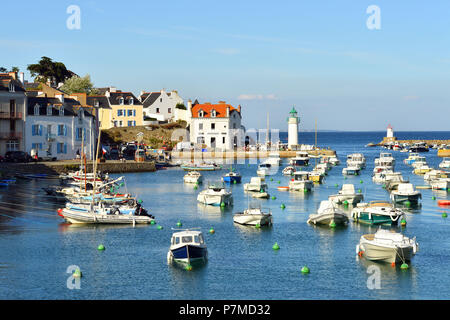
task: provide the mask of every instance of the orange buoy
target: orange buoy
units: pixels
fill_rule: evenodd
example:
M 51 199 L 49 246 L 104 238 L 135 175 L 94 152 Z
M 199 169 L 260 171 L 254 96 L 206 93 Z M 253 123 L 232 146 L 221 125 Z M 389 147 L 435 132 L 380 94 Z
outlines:
M 438 205 L 447 206 L 449 206 L 450 204 L 450 200 L 438 200 Z
M 358 254 L 359 257 L 362 257 L 363 253 L 363 251 L 359 251 Z
M 395 267 L 395 262 L 392 262 L 391 265 L 391 267 Z

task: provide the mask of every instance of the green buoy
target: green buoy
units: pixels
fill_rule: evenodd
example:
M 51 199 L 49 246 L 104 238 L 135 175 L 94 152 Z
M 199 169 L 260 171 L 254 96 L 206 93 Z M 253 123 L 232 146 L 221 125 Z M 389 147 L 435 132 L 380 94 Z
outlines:
M 304 189 L 304 193 L 307 193 L 308 191 L 308 189 Z
M 410 207 L 411 206 L 411 202 L 409 201 L 405 201 L 405 204 L 404 202 L 405 206 Z
M 404 263 L 399 267 L 404 270 L 405 270 L 409 268 L 408 264 Z
M 286 206 L 283 204 L 281 204 L 280 207 L 281 209 L 285 209 Z
M 237 181 L 235 180 L 232 181 L 234 182 L 232 183 L 237 184 Z
M 307 274 L 310 273 L 310 269 L 306 266 L 303 266 L 301 270 L 302 275 L 303 274 Z
M 347 200 L 344 200 L 343 203 L 346 207 L 348 204 L 349 204 Z
M 210 234 L 214 234 L 215 232 L 214 228 L 211 227 L 209 231 Z
M 273 245 L 272 249 L 275 250 L 279 250 L 280 248 L 277 242 Z
M 432 196 L 432 200 L 436 200 L 436 197 L 434 196 Z
M 194 187 L 194 190 L 197 190 L 198 188 L 198 186 L 196 184 Z
M 162 230 L 164 228 L 160 225 L 158 225 L 157 228 L 158 230 Z
M 140 199 L 138 201 L 139 205 L 140 204 L 144 201 Z
M 100 251 L 106 250 L 105 249 L 105 248 L 103 244 L 101 244 L 96 248 Z
M 276 200 L 276 196 L 272 196 L 271 198 L 272 200 Z
M 383 183 L 382 188 L 385 189 L 386 187 L 385 183 L 384 185 Z
M 255 228 L 260 228 L 261 227 L 259 223 L 258 222 L 255 226 Z
M 362 190 L 360 189 L 358 189 L 358 193 L 362 193 Z
M 447 218 L 447 213 L 444 212 L 442 215 L 442 217 Z
M 279 184 L 282 182 L 279 180 L 276 182 Z
M 221 202 L 220 206 L 223 207 L 225 207 L 226 203 L 225 205 L 225 202 Z
M 188 264 L 187 264 L 185 268 L 185 270 L 190 271 L 192 270 L 192 265 Z
M 120 185 L 121 187 L 124 186 L 124 182 L 121 182 Z
M 262 189 L 261 188 L 260 193 L 264 193 L 264 190 Z
M 273 178 L 270 178 L 270 181 L 273 181 Z
M 181 221 L 178 221 L 176 225 L 179 227 L 183 226 L 182 225 Z
M 363 180 L 360 180 L 361 185 L 363 182 Z
M 332 228 L 335 228 L 336 227 L 336 223 L 333 221 L 332 221 L 329 226 Z
M 338 187 L 338 184 L 337 183 L 333 186 Z
M 403 219 L 401 221 L 401 226 L 406 226 L 406 221 L 407 220 Z

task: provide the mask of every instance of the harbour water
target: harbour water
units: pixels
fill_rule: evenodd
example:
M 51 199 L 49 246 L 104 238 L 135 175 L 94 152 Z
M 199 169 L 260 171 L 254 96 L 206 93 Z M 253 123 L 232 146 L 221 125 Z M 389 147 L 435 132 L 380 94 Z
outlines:
M 416 236 L 421 248 L 406 271 L 386 264 L 370 262 L 357 257 L 355 249 L 361 235 L 375 232 L 377 228 L 350 222 L 348 226 L 331 229 L 327 227 L 315 227 L 307 224 L 308 215 L 316 211 L 320 201 L 337 192 L 343 183 L 352 183 L 364 193 L 365 201 L 378 200 L 389 200 L 389 194 L 379 185 L 372 182 L 371 177 L 375 159 L 384 148 L 365 148 L 366 143 L 381 141 L 385 132 L 318 132 L 318 145 L 327 146 L 336 151 L 342 164 L 329 171 L 324 184 L 316 186 L 311 193 L 278 192 L 277 186 L 288 185 L 290 177 L 282 176 L 281 171 L 267 178 L 270 195 L 277 199 L 259 200 L 249 199 L 243 190 L 243 185 L 256 175 L 257 164 L 237 164 L 232 167 L 243 175 L 242 184 L 231 185 L 235 205 L 230 208 L 210 207 L 198 204 L 196 198 L 203 187 L 196 189 L 183 183 L 184 170 L 176 168 L 149 173 L 125 173 L 126 184 L 123 190 L 135 194 L 163 228 L 158 230 L 157 225 L 135 226 L 76 226 L 65 224 L 55 211 L 64 204 L 56 204 L 41 189 L 55 181 L 18 180 L 17 184 L 0 190 L 0 299 L 294 299 L 449 299 L 450 275 L 446 270 L 450 257 L 449 220 L 441 216 L 443 212 L 449 213 L 450 209 L 437 207 L 437 199 L 450 199 L 450 193 L 422 190 L 422 207 L 407 211 L 407 226 L 395 228 L 410 237 Z M 189 271 L 167 264 L 166 258 L 172 232 L 179 220 L 184 228 L 200 227 L 204 234 L 208 250 L 208 263 Z M 272 209 L 273 227 L 254 228 L 233 224 L 232 213 L 247 208 L 248 202 L 261 202 L 262 207 Z M 366 157 L 367 167 L 360 176 L 344 178 L 342 174 L 346 154 L 362 151 Z M 396 159 L 396 171 L 400 171 L 416 186 L 425 184 L 422 177 L 412 174 L 412 168 L 402 163 L 409 154 L 391 150 Z M 450 139 L 450 132 L 397 132 L 398 139 Z M 68 289 L 68 267 L 77 265 L 82 272 L 79 289 Z M 218 181 L 227 170 L 203 173 L 206 182 Z M 429 165 L 436 168 L 442 159 L 437 157 L 435 149 L 425 155 Z M 380 276 L 379 289 L 367 284 L 373 274 L 373 264 Z M 314 133 L 300 133 L 301 143 L 314 144 Z M 302 266 L 309 266 L 310 274 L 301 274 Z M 281 248 L 275 251 L 271 248 L 276 241 Z M 103 244 L 107 250 L 97 251 L 98 244 Z M 215 230 L 214 235 L 207 232 L 212 226 Z

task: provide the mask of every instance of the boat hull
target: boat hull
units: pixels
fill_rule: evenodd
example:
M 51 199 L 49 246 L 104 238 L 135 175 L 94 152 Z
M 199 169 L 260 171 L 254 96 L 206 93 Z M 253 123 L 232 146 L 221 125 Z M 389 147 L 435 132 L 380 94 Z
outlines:
M 272 216 L 270 215 L 266 215 L 260 214 L 262 215 L 256 214 L 235 214 L 232 220 L 236 223 L 244 225 L 260 225 L 260 226 L 272 224 Z
M 362 201 L 363 199 L 363 195 L 361 194 L 357 194 L 353 195 L 333 195 L 329 196 L 329 200 L 330 200 L 337 204 L 341 204 L 346 201 L 351 205 L 354 205 Z
M 197 198 L 198 202 L 208 205 L 217 206 L 221 206 L 222 202 L 226 205 L 232 205 L 232 198 L 231 194 L 229 195 L 221 194 L 223 195 L 211 195 L 199 194 Z
M 360 214 L 354 213 L 352 213 L 352 217 L 354 221 L 359 223 L 371 225 L 383 225 L 396 226 L 398 223 L 398 219 L 394 220 L 392 220 L 390 216 L 373 214 L 370 214 L 366 212 L 361 212 Z
M 241 176 L 224 176 L 222 180 L 224 181 L 222 182 L 231 183 L 235 183 L 233 182 L 240 183 L 241 181 Z
M 348 221 L 348 217 L 345 215 L 337 213 L 325 213 L 321 214 L 314 214 L 310 215 L 308 220 L 307 222 L 312 224 L 329 225 L 333 223 L 333 222 L 337 225 L 344 225 L 349 222 Z
M 75 224 L 146 224 L 150 223 L 153 219 L 147 216 L 124 215 L 104 214 L 93 214 L 88 212 L 84 212 L 76 211 L 65 208 L 62 211 L 60 215 L 68 222 Z
M 207 249 L 206 247 L 191 245 L 186 245 L 175 249 L 171 249 L 170 252 L 173 259 L 173 260 L 177 262 L 188 263 L 195 261 L 202 261 L 200 260 L 206 261 L 207 257 Z
M 367 259 L 373 261 L 378 261 L 390 263 L 399 263 L 405 261 L 411 261 L 414 254 L 412 247 L 386 247 L 365 242 L 359 244 L 359 250 L 362 251 L 362 256 Z
M 408 201 L 409 201 L 411 204 L 416 205 L 418 204 L 420 199 L 421 199 L 421 195 L 420 194 L 410 195 L 406 195 L 396 194 L 392 193 L 391 196 L 392 201 L 396 203 L 404 203 Z

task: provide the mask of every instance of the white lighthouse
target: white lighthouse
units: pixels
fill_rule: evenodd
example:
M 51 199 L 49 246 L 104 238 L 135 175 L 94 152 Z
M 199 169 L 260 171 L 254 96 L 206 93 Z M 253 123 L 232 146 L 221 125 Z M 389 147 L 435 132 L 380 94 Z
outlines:
M 389 124 L 387 128 L 387 133 L 386 137 L 389 138 L 394 138 L 394 134 L 392 126 Z
M 298 125 L 300 120 L 298 116 L 297 117 L 297 112 L 294 107 L 293 107 L 289 114 L 290 114 L 288 118 L 288 148 L 293 150 L 293 146 L 297 146 L 298 144 Z

